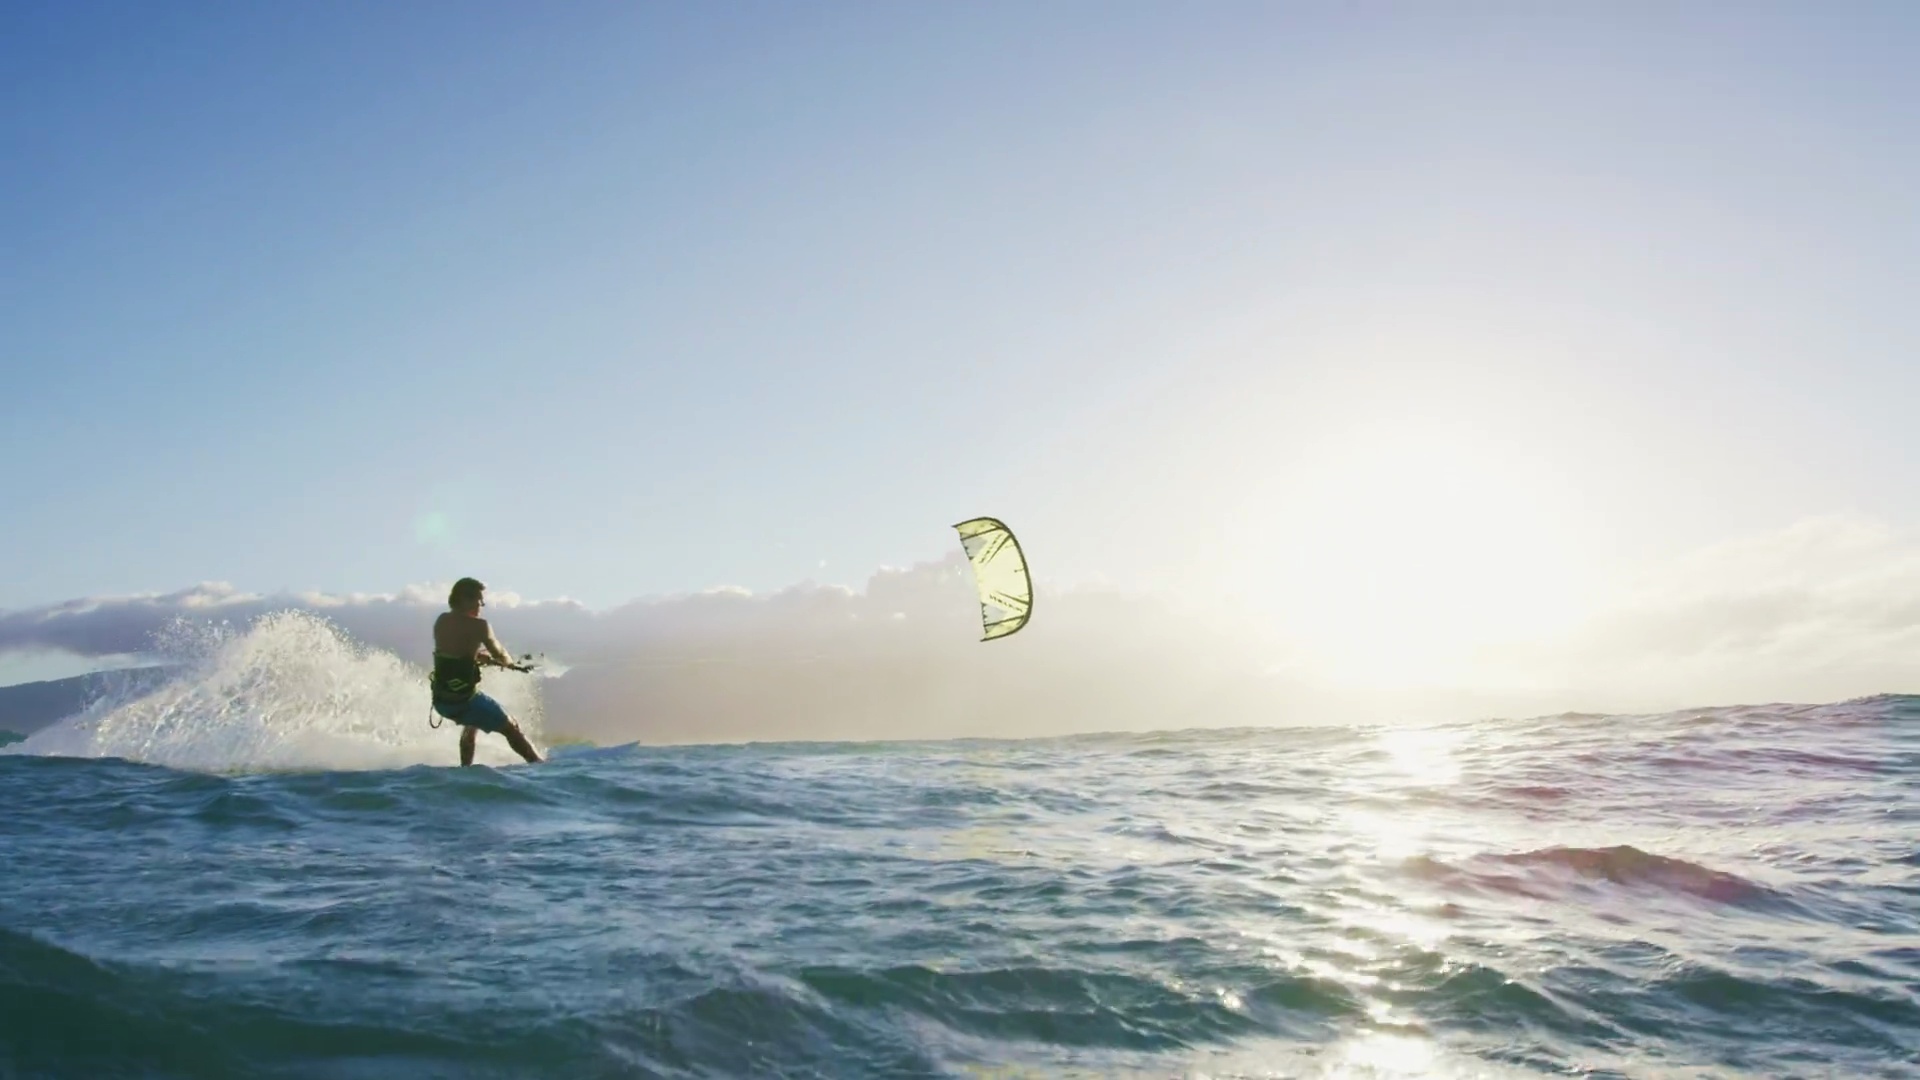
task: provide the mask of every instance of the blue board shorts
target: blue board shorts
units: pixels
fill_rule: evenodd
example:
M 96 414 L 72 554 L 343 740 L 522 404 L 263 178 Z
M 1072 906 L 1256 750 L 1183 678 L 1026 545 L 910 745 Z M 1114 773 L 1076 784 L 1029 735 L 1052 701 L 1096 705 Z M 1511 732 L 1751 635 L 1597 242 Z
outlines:
M 464 726 L 470 726 L 486 732 L 504 734 L 510 721 L 508 714 L 494 699 L 482 692 L 476 692 L 471 699 L 464 702 L 449 702 L 436 700 L 433 704 L 433 710 L 446 719 Z

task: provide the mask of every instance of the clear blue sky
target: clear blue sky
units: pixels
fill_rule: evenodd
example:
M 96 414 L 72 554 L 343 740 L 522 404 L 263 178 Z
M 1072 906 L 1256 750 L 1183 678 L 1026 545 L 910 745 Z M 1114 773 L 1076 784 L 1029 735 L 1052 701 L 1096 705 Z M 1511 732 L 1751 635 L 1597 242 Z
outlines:
M 1052 578 L 1220 584 L 1375 536 L 1507 527 L 1443 507 L 1540 504 L 1516 527 L 1567 560 L 1612 567 L 1829 512 L 1917 517 L 1920 241 L 1920 7 L 1908 4 L 294 4 L 9 3 L 0 12 L 0 565 L 0 609 L 223 580 L 247 590 L 385 591 L 470 573 L 533 597 L 566 595 L 597 605 L 702 586 L 843 580 L 949 551 L 949 523 L 986 512 L 1012 520 Z M 1470 481 L 1416 521 L 1370 510 L 1325 527 L 1341 499 L 1430 459 Z

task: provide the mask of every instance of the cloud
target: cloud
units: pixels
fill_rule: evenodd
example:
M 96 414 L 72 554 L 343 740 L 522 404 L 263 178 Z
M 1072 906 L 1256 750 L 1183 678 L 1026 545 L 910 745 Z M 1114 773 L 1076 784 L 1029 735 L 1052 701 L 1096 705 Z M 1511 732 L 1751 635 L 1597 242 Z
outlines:
M 1158 598 L 1092 591 L 1040 595 L 1037 623 L 1012 640 L 981 644 L 977 601 L 963 559 L 876 572 L 861 590 L 807 584 L 759 596 L 731 588 L 643 600 L 598 612 L 571 601 L 528 601 L 490 590 L 488 615 L 509 649 L 545 652 L 568 667 L 565 676 L 542 683 L 550 729 L 602 740 L 700 741 L 749 739 L 1013 736 L 1077 731 L 1283 721 L 1257 653 L 1200 615 Z M 386 595 L 250 594 L 223 584 L 206 584 L 168 594 L 95 598 L 0 615 L 0 651 L 55 648 L 86 656 L 163 651 L 166 629 L 180 620 L 245 625 L 270 612 L 294 609 L 321 615 L 356 640 L 424 665 L 431 651 L 430 623 L 445 606 L 445 587 L 417 587 Z
M 1826 701 L 1920 688 L 1920 539 L 1871 520 L 1829 517 L 1691 552 L 1656 569 L 1570 631 L 1485 652 L 1448 684 L 1383 691 L 1330 683 L 1248 627 L 1191 602 L 1094 588 L 1039 595 L 1033 625 L 1007 642 L 978 643 L 978 611 L 964 563 L 955 559 L 875 573 L 861 590 L 808 584 L 758 596 L 734 588 L 648 599 L 597 612 L 568 600 L 531 601 L 495 590 L 488 611 L 508 648 L 547 653 L 568 666 L 565 676 L 542 682 L 550 729 L 603 741 L 701 741 L 1039 735 L 1079 731 L 1667 709 L 1758 701 Z M 377 595 L 257 595 L 212 583 L 162 595 L 93 598 L 0 615 L 0 651 L 57 649 L 100 659 L 155 649 L 156 636 L 177 619 L 245 624 L 266 613 L 293 608 L 321 614 L 355 639 L 425 665 L 432 618 L 446 606 L 442 584 Z
M 0 613 L 0 652 L 54 649 L 85 657 L 154 652 L 162 648 L 161 632 L 179 620 L 245 625 L 271 611 L 304 610 L 323 616 L 360 641 L 413 659 L 430 650 L 430 625 L 435 613 L 445 610 L 446 585 L 412 586 L 391 594 L 247 593 L 216 581 L 168 593 L 84 598 L 39 608 Z M 490 612 L 514 612 L 513 623 L 544 627 L 566 643 L 588 646 L 594 637 L 594 615 L 577 602 L 563 600 L 528 603 L 510 593 L 489 593 Z
M 1511 651 L 1496 662 L 1556 686 L 1554 696 L 1588 709 L 1647 709 L 1751 701 L 1824 701 L 1920 688 L 1920 539 L 1871 519 L 1841 516 L 1809 519 L 1780 530 L 1743 537 L 1695 551 L 1655 568 L 1618 600 L 1595 613 L 1569 634 Z

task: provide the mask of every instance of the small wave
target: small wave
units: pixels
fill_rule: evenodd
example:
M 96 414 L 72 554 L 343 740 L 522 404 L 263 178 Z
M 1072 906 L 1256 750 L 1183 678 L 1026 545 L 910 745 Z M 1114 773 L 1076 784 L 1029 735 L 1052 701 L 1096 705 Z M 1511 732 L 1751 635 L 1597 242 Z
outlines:
M 929 1075 L 936 1067 L 918 1047 L 846 1015 L 784 979 L 715 986 L 673 1000 L 567 1017 L 540 1014 L 502 1015 L 491 1008 L 449 1000 L 431 1009 L 383 1009 L 378 999 L 394 985 L 413 986 L 420 969 L 396 962 L 296 964 L 292 968 L 311 975 L 316 969 L 371 990 L 372 1001 L 351 1002 L 330 991 L 285 1007 L 251 978 L 215 977 L 141 965 L 105 964 L 29 935 L 0 929 L 0 1074 L 62 1076 L 251 1077 L 291 1070 L 297 1075 L 444 1075 L 477 1076 L 572 1075 L 834 1075 L 847 1057 L 878 1073 Z
M 1561 802 L 1571 797 L 1572 793 L 1568 788 L 1549 785 L 1520 785 L 1494 789 L 1498 795 L 1527 802 Z
M 1705 1011 L 1732 1017 L 1771 1016 L 1779 1026 L 1789 1028 L 1802 1024 L 1826 1034 L 1843 1029 L 1855 1047 L 1877 1047 L 1892 1055 L 1910 1055 L 1915 1047 L 1911 1039 L 1901 1035 L 1920 1029 L 1920 1006 L 1909 993 L 1841 989 L 1806 978 L 1787 975 L 1748 979 L 1714 965 L 1690 962 L 1679 965 L 1658 982 L 1662 989 Z
M 26 934 L 0 929 L 0 1062 L 6 1075 L 237 1077 L 259 1076 L 273 1060 L 417 1061 L 484 1060 L 473 1049 L 434 1034 L 376 1023 L 315 1021 L 221 992 L 206 978 L 141 965 L 99 963 L 79 953 Z
M 1151 979 L 1126 974 L 1037 967 L 945 972 L 915 964 L 874 971 L 827 967 L 807 969 L 799 976 L 810 988 L 832 1000 L 859 1007 L 908 1009 L 955 1029 L 983 1037 L 1078 1047 L 1160 1051 L 1222 1042 L 1258 1031 L 1260 1024 L 1242 1008 L 1231 1007 L 1218 994 L 1184 991 Z M 1317 1008 L 1329 1016 L 1349 1010 L 1345 999 L 1307 992 L 1290 981 L 1251 993 L 1256 1001 L 1269 997 L 1293 1009 Z
M 83 1073 L 95 1068 L 111 1072 L 139 1060 L 158 1073 L 218 1075 L 233 1073 L 233 1062 L 226 1059 L 217 1045 L 179 1032 L 181 1016 L 162 1006 L 162 996 L 137 978 L 98 964 L 84 956 L 26 934 L 0 929 L 0 1030 L 8 1064 L 30 1074 Z
M 270 800 L 245 792 L 226 790 L 211 795 L 189 813 L 190 819 L 204 826 L 219 828 L 291 830 L 298 827 L 299 821 Z
M 1516 854 L 1490 856 L 1491 861 L 1522 867 L 1545 867 L 1569 870 L 1584 878 L 1604 880 L 1617 885 L 1645 886 L 1686 893 L 1718 902 L 1738 903 L 1770 897 L 1773 891 L 1750 880 L 1684 860 L 1652 854 L 1627 844 L 1600 849 L 1557 847 Z
M 1642 888 L 1681 894 L 1718 903 L 1739 905 L 1788 904 L 1787 899 L 1773 889 L 1745 878 L 1680 859 L 1649 853 L 1626 844 L 1607 848 L 1558 847 L 1513 854 L 1488 854 L 1475 857 L 1465 866 L 1455 866 L 1429 856 L 1417 856 L 1402 863 L 1403 872 L 1423 879 L 1545 899 L 1558 892 L 1549 876 L 1571 876 L 1584 881 L 1598 881 L 1629 888 Z

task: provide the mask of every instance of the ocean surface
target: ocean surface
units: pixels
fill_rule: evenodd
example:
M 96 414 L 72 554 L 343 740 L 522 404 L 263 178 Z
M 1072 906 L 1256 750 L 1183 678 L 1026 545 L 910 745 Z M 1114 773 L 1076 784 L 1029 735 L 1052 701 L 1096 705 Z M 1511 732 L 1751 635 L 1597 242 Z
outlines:
M 518 767 L 492 736 L 476 769 L 448 768 L 456 732 L 427 728 L 416 670 L 296 619 L 211 643 L 202 662 L 159 691 L 109 700 L 0 754 L 0 1077 L 150 1077 L 1920 1077 L 1920 698 L 1884 697 L 1832 705 L 1713 708 L 1651 717 L 1561 716 L 1408 728 L 1281 727 L 996 741 L 683 747 L 562 747 L 548 765 Z M 538 724 L 531 686 L 510 704 Z

